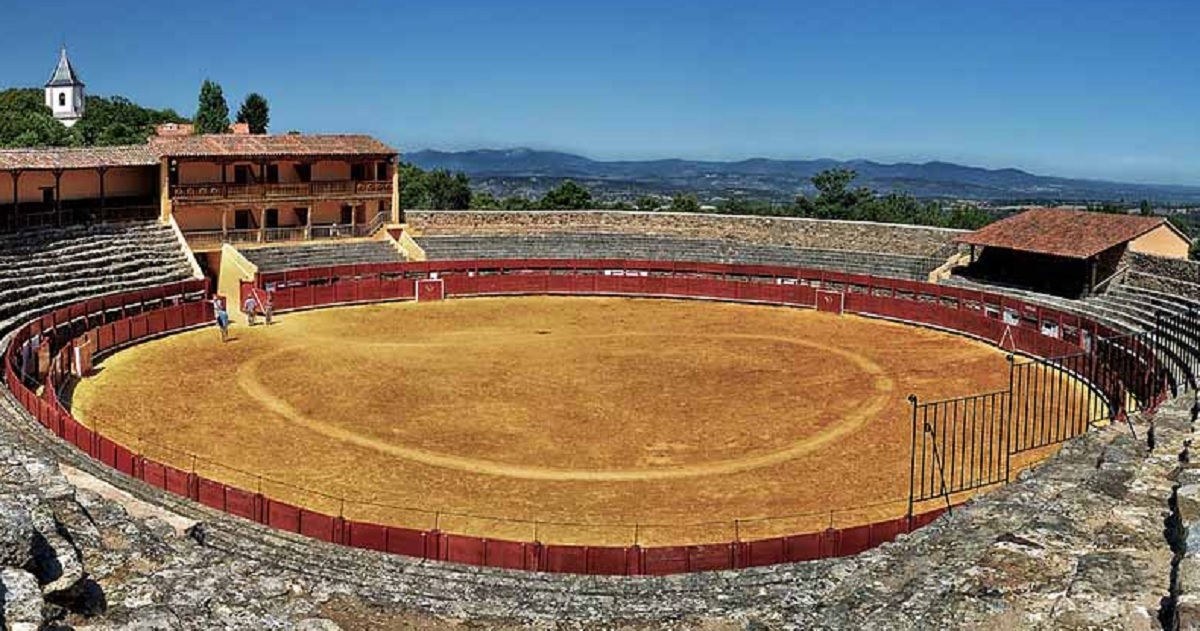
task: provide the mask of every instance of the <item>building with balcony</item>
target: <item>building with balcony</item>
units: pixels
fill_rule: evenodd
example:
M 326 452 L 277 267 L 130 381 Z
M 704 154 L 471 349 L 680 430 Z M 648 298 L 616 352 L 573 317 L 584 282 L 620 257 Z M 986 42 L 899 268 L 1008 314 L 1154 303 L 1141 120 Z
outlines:
M 45 225 L 155 217 L 166 223 L 175 221 L 194 249 L 219 249 L 222 243 L 266 242 L 368 236 L 387 223 L 401 223 L 396 151 L 372 137 L 360 135 L 163 135 L 137 146 L 54 149 L 0 150 L 0 228 L 9 229 Z

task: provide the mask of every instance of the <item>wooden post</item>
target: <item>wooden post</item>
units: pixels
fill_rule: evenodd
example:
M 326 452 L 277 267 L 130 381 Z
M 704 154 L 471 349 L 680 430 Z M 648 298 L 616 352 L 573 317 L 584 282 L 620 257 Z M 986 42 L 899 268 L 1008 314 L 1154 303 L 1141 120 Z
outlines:
M 12 177 L 13 199 L 13 212 L 10 221 L 10 227 L 16 227 L 17 216 L 19 213 L 19 205 L 20 203 L 18 182 L 22 172 L 19 168 L 11 172 Z
M 313 218 L 314 209 L 314 205 L 309 204 L 306 215 L 305 236 L 305 240 L 311 240 L 311 233 Z
M 257 239 L 259 243 L 265 242 L 265 214 L 266 208 L 264 207 L 259 209 L 258 228 L 258 235 Z M 253 217 L 253 208 L 251 211 Z
M 223 243 L 227 241 L 227 234 L 228 230 L 227 226 L 228 220 L 229 208 L 230 207 L 226 206 L 221 208 L 221 223 L 222 241 Z
M 102 220 L 106 219 L 106 183 L 105 185 L 106 173 L 109 167 L 98 167 L 96 170 L 99 176 L 100 206 L 100 212 Z
M 62 213 L 61 178 L 64 172 L 63 169 L 53 169 L 52 172 L 55 178 L 55 203 L 56 223 L 60 228 L 62 225 Z

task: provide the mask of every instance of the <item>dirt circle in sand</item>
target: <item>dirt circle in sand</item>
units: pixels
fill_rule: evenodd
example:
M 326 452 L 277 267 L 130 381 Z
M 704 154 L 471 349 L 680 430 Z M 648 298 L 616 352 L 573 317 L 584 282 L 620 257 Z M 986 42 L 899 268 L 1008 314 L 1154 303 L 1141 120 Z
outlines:
M 223 345 L 213 330 L 195 330 L 142 344 L 103 359 L 100 373 L 78 384 L 73 408 L 81 420 L 135 451 L 229 484 L 259 489 L 276 499 L 378 523 L 526 539 L 507 520 L 609 524 L 683 524 L 819 514 L 814 527 L 880 518 L 880 514 L 837 513 L 895 500 L 886 517 L 905 510 L 910 430 L 907 393 L 933 398 L 1001 387 L 1008 382 L 1003 354 L 985 345 L 939 332 L 880 321 L 788 308 L 678 300 L 524 297 L 385 304 L 282 314 L 274 327 L 234 327 L 234 341 Z M 563 529 L 557 534 L 542 526 L 535 537 L 572 543 L 619 543 L 623 533 Z M 706 540 L 705 528 L 662 538 L 669 543 Z M 763 526 L 764 532 L 802 531 L 810 526 L 793 521 Z M 433 511 L 479 516 L 451 525 Z

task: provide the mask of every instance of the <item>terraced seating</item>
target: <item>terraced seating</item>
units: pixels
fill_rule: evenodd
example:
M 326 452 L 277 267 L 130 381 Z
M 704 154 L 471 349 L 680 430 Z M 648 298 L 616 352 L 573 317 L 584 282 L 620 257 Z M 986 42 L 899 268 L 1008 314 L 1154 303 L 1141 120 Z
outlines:
M 153 221 L 27 230 L 0 236 L 0 330 L 4 330 L 39 313 L 86 298 L 156 286 L 194 277 L 192 269 L 172 230 Z
M 603 258 L 733 263 L 744 264 L 785 265 L 918 280 L 926 280 L 931 271 L 943 262 L 935 257 L 930 258 L 828 249 L 815 249 L 745 243 L 732 240 L 676 238 L 608 233 L 549 233 L 538 235 L 487 236 L 444 236 L 424 237 L 417 239 L 430 260 L 530 258 L 545 259 L 570 259 Z
M 314 243 L 239 250 L 245 257 L 257 266 L 260 272 L 275 272 L 293 269 L 351 264 L 397 262 L 403 260 L 391 244 L 384 241 L 343 242 Z
M 1081 300 L 1075 300 L 1019 289 L 975 282 L 956 276 L 942 283 L 1010 295 L 1031 303 L 1044 305 L 1061 311 L 1086 317 L 1117 330 L 1131 333 L 1154 330 L 1156 322 L 1154 312 L 1158 307 L 1173 314 L 1189 308 L 1200 308 L 1200 306 L 1187 299 L 1124 285 L 1114 286 L 1108 293 Z M 1166 365 L 1172 365 L 1200 377 L 1200 339 L 1185 330 L 1165 326 L 1152 341 L 1155 347 L 1155 355 Z
M 1146 329 L 1158 329 L 1162 344 L 1172 346 L 1179 361 L 1185 362 L 1192 375 L 1200 378 L 1200 333 L 1188 327 L 1176 326 L 1176 321 L 1168 316 L 1186 312 L 1200 310 L 1200 303 L 1189 298 L 1167 294 L 1130 285 L 1116 285 L 1104 294 L 1090 298 L 1086 301 L 1109 312 L 1119 314 L 1129 320 L 1139 322 Z

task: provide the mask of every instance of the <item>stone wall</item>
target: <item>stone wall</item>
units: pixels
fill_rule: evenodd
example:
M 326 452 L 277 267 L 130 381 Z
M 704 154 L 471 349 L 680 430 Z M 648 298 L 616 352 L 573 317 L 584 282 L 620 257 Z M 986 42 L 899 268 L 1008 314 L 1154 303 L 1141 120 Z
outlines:
M 953 239 L 965 231 L 895 224 L 768 217 L 642 212 L 592 211 L 406 211 L 408 225 L 419 236 L 531 234 L 553 232 L 602 232 L 704 239 L 725 239 L 770 245 L 898 254 L 916 256 L 949 255 Z

